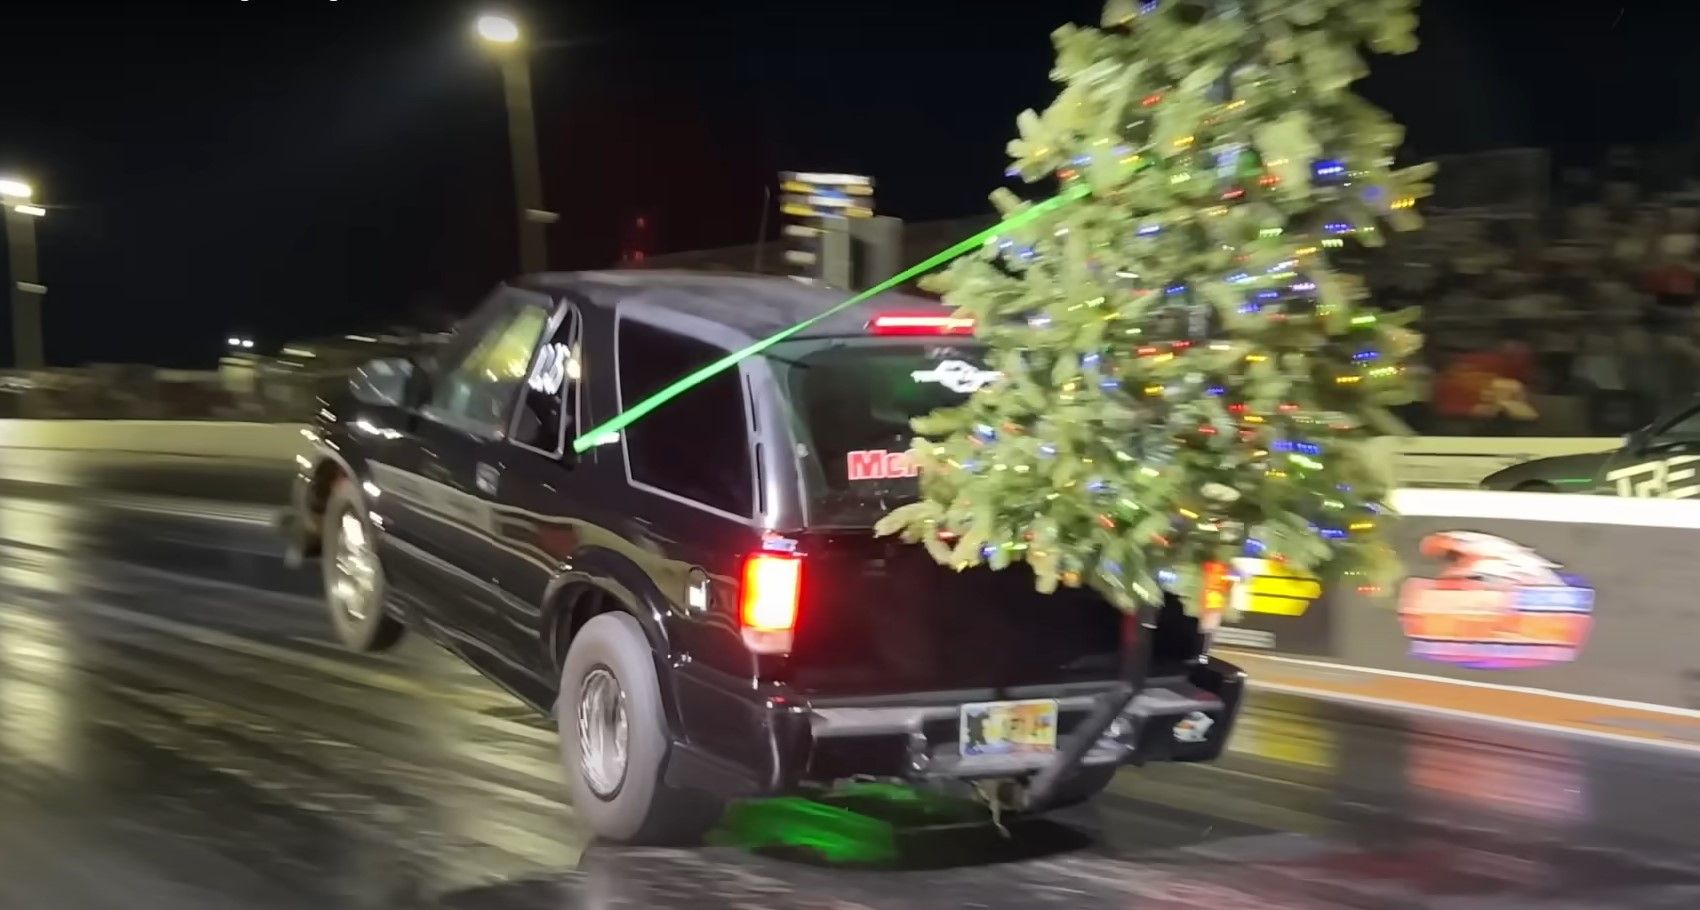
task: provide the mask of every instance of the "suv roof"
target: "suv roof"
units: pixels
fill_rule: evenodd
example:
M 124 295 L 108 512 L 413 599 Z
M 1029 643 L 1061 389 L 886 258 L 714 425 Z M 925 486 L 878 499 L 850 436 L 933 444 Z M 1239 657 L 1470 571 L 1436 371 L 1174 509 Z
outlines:
M 806 320 L 845 300 L 849 292 L 810 285 L 784 277 L 668 270 L 634 270 L 535 274 L 515 281 L 517 287 L 548 293 L 569 293 L 598 307 L 611 309 L 622 300 L 640 299 L 646 304 L 713 321 L 757 340 Z M 947 310 L 935 300 L 899 293 L 886 293 L 864 301 L 810 328 L 798 338 L 862 335 L 872 315 L 893 310 Z

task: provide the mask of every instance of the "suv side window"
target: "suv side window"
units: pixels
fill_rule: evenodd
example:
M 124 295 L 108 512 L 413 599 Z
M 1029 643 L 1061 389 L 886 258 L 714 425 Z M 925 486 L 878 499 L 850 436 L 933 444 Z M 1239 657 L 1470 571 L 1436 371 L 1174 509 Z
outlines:
M 1674 418 L 1658 431 L 1654 442 L 1659 443 L 1700 442 L 1700 409 L 1693 409 Z
M 420 410 L 426 417 L 477 435 L 496 437 L 504 426 L 519 387 L 526 378 L 538 343 L 549 321 L 549 312 L 540 305 L 520 305 L 490 321 L 484 332 L 459 361 L 444 365 L 445 369 L 435 377 L 429 399 Z
M 670 400 L 625 430 L 625 449 L 632 481 L 742 518 L 752 515 L 754 496 L 743 383 L 739 371 L 727 369 Z M 635 404 L 681 377 L 728 353 L 724 350 L 689 337 L 623 318 L 618 324 L 619 392 L 622 409 Z
M 564 454 L 569 429 L 577 423 L 578 380 L 581 374 L 581 348 L 580 325 L 576 311 L 569 306 L 550 340 L 539 348 L 520 397 L 509 436 L 515 444 L 552 456 Z

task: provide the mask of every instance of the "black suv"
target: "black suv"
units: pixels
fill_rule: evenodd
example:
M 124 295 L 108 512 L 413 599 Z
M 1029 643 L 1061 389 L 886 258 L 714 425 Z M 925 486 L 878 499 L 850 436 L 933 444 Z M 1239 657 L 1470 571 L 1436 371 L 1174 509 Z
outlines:
M 1026 569 L 948 571 L 919 548 L 870 533 L 878 518 L 916 495 L 908 422 L 998 379 L 984 367 L 970 325 L 931 301 L 888 294 L 845 311 L 681 393 L 626 429 L 575 455 L 570 440 L 711 361 L 830 308 L 841 296 L 784 279 L 654 271 L 540 275 L 499 289 L 428 360 L 371 362 L 354 377 L 345 400 L 325 404 L 297 481 L 289 526 L 294 553 L 321 559 L 331 621 L 347 646 L 371 651 L 395 644 L 405 628 L 424 633 L 539 710 L 555 709 L 574 803 L 598 835 L 620 841 L 686 840 L 713 823 L 725 798 L 773 794 L 864 775 L 941 783 L 988 778 L 1021 786 L 1052 764 L 1041 809 L 1091 798 L 1123 763 L 1211 760 L 1221 753 L 1237 710 L 1244 674 L 1205 653 L 1207 638 L 1175 602 L 1134 620 L 1085 589 L 1038 595 Z M 1094 710 L 1103 734 L 1088 746 L 1066 741 Z M 1103 708 L 1116 688 L 1129 700 Z

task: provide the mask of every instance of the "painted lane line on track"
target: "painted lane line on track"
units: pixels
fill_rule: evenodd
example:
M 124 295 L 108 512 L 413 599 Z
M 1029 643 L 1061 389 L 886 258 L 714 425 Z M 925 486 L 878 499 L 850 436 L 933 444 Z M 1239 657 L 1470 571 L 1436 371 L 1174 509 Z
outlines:
M 1405 671 L 1351 665 L 1271 654 L 1245 652 L 1220 649 L 1225 653 L 1231 652 L 1236 659 L 1243 658 L 1342 672 L 1348 674 L 1360 674 L 1527 695 L 1592 704 L 1641 712 L 1655 713 L 1700 720 L 1700 710 L 1606 697 L 1567 693 L 1544 689 L 1470 680 L 1464 680 Z
M 470 766 L 497 768 L 513 773 L 536 788 L 532 791 L 440 764 L 422 764 L 411 757 L 374 747 L 312 722 L 318 717 L 311 710 L 278 712 L 275 705 L 255 707 L 236 700 L 217 698 L 187 691 L 153 692 L 137 689 L 127 695 L 177 719 L 180 724 L 262 744 L 281 755 L 304 756 L 309 751 L 319 756 L 312 763 L 345 779 L 356 779 L 360 772 L 369 770 L 374 756 L 385 768 L 381 776 L 389 785 L 406 792 L 408 784 L 430 779 L 434 775 L 451 777 L 453 785 L 496 797 L 515 804 L 552 809 L 569 808 L 558 764 L 538 762 L 536 769 L 522 769 L 497 761 L 486 751 L 459 750 L 446 757 L 465 759 Z M 415 731 L 422 736 L 428 731 L 421 727 Z
M 263 507 L 242 505 L 213 500 L 201 500 L 183 497 L 151 496 L 136 494 L 103 494 L 93 498 L 82 500 L 83 504 L 134 512 L 260 526 L 274 526 L 282 507 Z
M 1490 726 L 1507 726 L 1573 738 L 1597 739 L 1623 745 L 1654 748 L 1700 755 L 1700 743 L 1687 743 L 1665 739 L 1655 739 L 1486 714 L 1407 701 L 1351 694 L 1288 684 L 1253 681 L 1252 687 L 1259 690 L 1325 701 L 1345 703 L 1388 710 L 1398 713 L 1430 715 L 1477 722 Z
M 549 851 L 538 853 L 542 846 L 518 854 L 504 845 L 476 841 L 463 831 L 441 831 L 429 809 L 408 809 L 358 787 L 354 781 L 312 772 L 289 760 L 290 751 L 274 753 L 276 743 L 267 744 L 226 727 L 182 712 L 152 695 L 132 702 L 158 715 L 147 719 L 134 714 L 119 728 L 176 754 L 193 755 L 224 774 L 237 778 L 258 791 L 280 794 L 298 809 L 337 817 L 342 824 L 351 824 L 372 836 L 407 841 L 418 859 L 435 862 L 467 854 L 467 845 L 474 844 L 535 864 L 548 858 Z M 534 806 L 571 822 L 571 806 L 539 802 L 530 794 L 509 792 L 509 788 L 493 782 L 470 778 L 459 782 L 475 792 L 524 808 Z
M 354 687 L 329 677 L 314 678 L 313 672 L 229 651 L 203 652 L 167 638 L 129 636 L 101 640 L 119 652 L 117 659 L 125 659 L 125 652 L 133 651 L 148 656 L 142 666 L 156 664 L 162 668 L 181 664 L 195 674 L 177 679 L 173 686 L 187 693 L 207 690 L 207 697 L 222 702 L 231 700 L 233 690 L 250 689 L 259 704 L 292 699 L 311 706 L 301 720 L 307 726 L 315 715 L 323 725 L 353 722 L 395 726 L 399 716 L 417 708 L 422 700 L 444 720 L 459 726 L 480 728 L 479 735 L 459 740 L 458 750 L 463 756 L 553 785 L 558 784 L 558 761 L 537 762 L 514 750 L 540 749 L 553 754 L 556 739 L 551 735 L 535 736 L 509 727 L 522 721 L 491 718 L 486 711 L 503 706 L 507 696 L 491 691 L 473 703 L 454 698 L 410 699 L 370 688 Z M 202 677 L 216 682 L 210 690 L 196 681 Z
M 86 603 L 81 608 L 95 615 L 193 641 L 203 645 L 307 669 L 351 683 L 406 696 L 458 703 L 466 701 L 466 696 L 458 692 L 436 691 L 399 672 L 354 666 L 190 624 L 106 604 Z M 486 717 L 467 705 L 459 705 L 470 712 L 469 720 L 481 726 L 487 726 L 522 739 L 552 744 L 558 739 L 553 733 L 517 722 Z
M 1454 685 L 1455 680 L 1264 655 L 1235 654 L 1232 659 L 1244 661 L 1252 689 L 1321 700 L 1387 709 L 1397 712 L 1426 714 L 1561 735 L 1570 738 L 1590 738 L 1620 744 L 1653 747 L 1692 754 L 1700 753 L 1700 727 L 1687 711 L 1618 700 L 1567 697 L 1563 693 L 1488 684 Z M 1334 677 L 1312 679 L 1282 673 L 1279 665 L 1283 663 L 1326 667 Z
M 251 730 L 263 730 L 269 725 L 286 724 L 386 756 L 391 762 L 412 762 L 406 755 L 393 755 L 378 747 L 355 742 L 369 725 L 361 713 L 386 709 L 382 706 L 362 706 L 357 698 L 329 697 L 332 693 L 265 681 L 267 661 L 238 654 L 200 654 L 171 644 L 172 639 L 117 637 L 99 639 L 100 645 L 113 650 L 107 664 L 152 684 L 132 687 L 132 697 L 146 700 L 158 697 L 185 706 L 200 706 L 204 720 L 217 719 Z M 484 701 L 507 700 L 493 689 L 477 706 L 457 703 L 460 699 L 429 699 L 445 723 L 485 728 L 507 740 L 501 743 L 480 738 L 455 740 L 454 755 L 475 765 L 502 769 L 534 784 L 536 793 L 486 781 L 502 790 L 525 794 L 528 801 L 561 801 L 552 794 L 565 792 L 559 781 L 559 764 L 531 757 L 533 748 L 553 756 L 556 737 L 539 730 L 516 734 L 512 721 L 500 721 L 481 714 Z M 279 702 L 268 695 L 252 705 L 233 692 L 244 685 L 298 699 L 297 703 Z M 238 662 L 217 663 L 217 656 L 245 658 Z M 215 682 L 223 677 L 233 680 L 229 688 Z M 165 692 L 152 691 L 163 681 Z M 236 684 L 251 674 L 259 678 Z

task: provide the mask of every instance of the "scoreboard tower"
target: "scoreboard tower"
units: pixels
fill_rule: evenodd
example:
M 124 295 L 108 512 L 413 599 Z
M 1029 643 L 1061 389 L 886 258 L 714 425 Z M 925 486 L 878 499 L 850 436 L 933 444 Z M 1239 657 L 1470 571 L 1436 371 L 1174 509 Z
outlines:
M 785 260 L 789 274 L 804 282 L 850 287 L 855 281 L 851 260 L 851 237 L 859 232 L 854 223 L 874 219 L 874 185 L 871 178 L 857 175 L 810 172 L 787 171 L 780 174 L 780 207 Z

